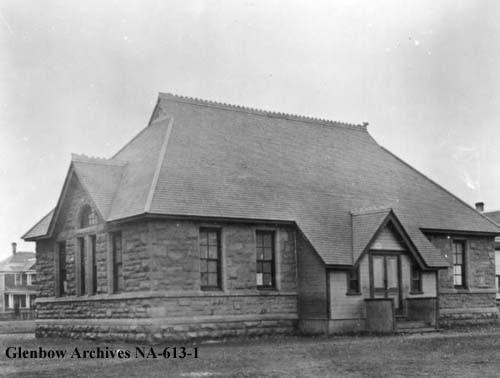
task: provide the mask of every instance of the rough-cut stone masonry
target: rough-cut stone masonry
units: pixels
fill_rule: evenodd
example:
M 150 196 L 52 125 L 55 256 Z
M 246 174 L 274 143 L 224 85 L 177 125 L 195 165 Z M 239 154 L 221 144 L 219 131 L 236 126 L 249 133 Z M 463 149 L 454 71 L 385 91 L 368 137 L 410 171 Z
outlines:
M 430 235 L 429 239 L 443 254 L 451 264 L 453 263 L 452 244 L 454 239 L 465 240 L 466 246 L 466 289 L 454 289 L 453 281 L 452 268 L 439 271 L 439 301 L 440 313 L 439 326 L 451 326 L 457 324 L 473 324 L 498 321 L 498 311 L 495 300 L 495 289 L 494 238 L 483 236 L 466 236 L 468 237 L 449 235 Z
M 93 205 L 77 178 L 73 177 L 55 229 L 56 238 L 38 242 L 37 247 L 41 294 L 37 306 L 37 336 L 43 336 L 100 337 L 105 333 L 113 334 L 112 338 L 117 337 L 137 339 L 175 337 L 199 337 L 249 334 L 293 332 L 297 317 L 295 231 L 293 226 L 259 224 L 203 222 L 192 220 L 140 220 L 114 225 L 104 224 L 100 219 L 98 224 L 83 229 L 79 229 L 79 215 L 81 207 L 86 204 Z M 220 229 L 222 258 L 222 290 L 205 292 L 200 289 L 199 244 L 199 227 L 214 227 Z M 276 289 L 259 291 L 256 286 L 256 230 L 271 230 L 275 232 L 276 270 Z M 86 238 L 90 235 L 96 235 L 97 286 L 96 295 L 77 295 L 79 263 L 79 238 Z M 123 277 L 124 289 L 119 293 L 110 292 L 111 271 L 108 265 L 111 232 L 121 231 L 123 251 Z M 61 297 L 56 297 L 56 244 L 61 241 L 66 241 L 67 292 Z

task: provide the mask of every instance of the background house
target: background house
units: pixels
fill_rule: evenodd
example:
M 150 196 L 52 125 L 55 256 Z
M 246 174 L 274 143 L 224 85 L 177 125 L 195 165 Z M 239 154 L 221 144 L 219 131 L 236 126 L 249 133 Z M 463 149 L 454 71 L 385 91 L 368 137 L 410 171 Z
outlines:
M 38 288 L 36 284 L 36 256 L 34 252 L 18 252 L 16 243 L 12 243 L 12 255 L 6 259 L 0 262 L 0 312 L 4 317 L 9 318 L 14 316 L 20 318 L 28 318 L 32 317 L 35 299 L 37 294 Z
M 369 329 L 372 304 L 382 307 L 389 327 L 414 320 L 430 326 L 498 321 L 498 310 L 495 302 L 494 239 L 500 232 L 499 226 L 380 146 L 368 133 L 366 124 L 358 125 L 265 111 L 161 93 L 148 126 L 110 159 L 73 155 L 57 206 L 22 237 L 36 243 L 40 297 L 37 301 L 37 335 L 142 339 L 167 339 L 290 332 L 327 333 Z

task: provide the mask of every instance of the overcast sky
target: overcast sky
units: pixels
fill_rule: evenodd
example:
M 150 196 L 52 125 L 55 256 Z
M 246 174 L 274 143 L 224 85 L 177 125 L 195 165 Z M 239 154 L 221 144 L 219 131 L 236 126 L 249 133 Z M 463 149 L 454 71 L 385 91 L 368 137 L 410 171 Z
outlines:
M 69 165 L 71 152 L 108 158 L 147 124 L 159 91 L 163 91 L 255 107 L 358 123 L 369 121 L 369 130 L 378 142 L 470 204 L 482 199 L 488 211 L 500 208 L 500 2 L 494 1 L 289 1 L 66 1 L 0 1 L 0 259 L 10 255 L 10 242 L 17 241 L 21 250 L 34 250 L 34 243 L 22 243 L 18 238 L 56 204 Z

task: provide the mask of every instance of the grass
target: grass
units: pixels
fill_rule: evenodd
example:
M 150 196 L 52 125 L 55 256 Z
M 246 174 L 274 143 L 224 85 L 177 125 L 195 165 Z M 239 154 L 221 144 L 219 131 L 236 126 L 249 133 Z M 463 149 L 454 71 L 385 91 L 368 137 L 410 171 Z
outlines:
M 119 343 L 107 343 L 84 340 L 46 339 L 35 339 L 31 334 L 0 334 L 0 373 L 9 376 L 29 376 L 44 377 L 67 376 L 77 377 L 98 376 L 121 377 L 199 377 L 222 376 L 253 377 L 309 376 L 332 377 L 412 377 L 416 376 L 447 377 L 488 377 L 498 376 L 500 371 L 500 328 L 447 331 L 439 334 L 375 337 L 332 337 L 328 338 L 302 337 L 267 338 L 229 341 L 231 342 L 198 345 L 199 358 L 171 359 L 154 359 L 132 358 L 126 360 L 112 359 L 75 359 L 65 358 L 61 360 L 8 359 L 4 353 L 7 346 L 18 346 L 28 349 L 65 349 L 70 353 L 77 346 L 79 350 L 100 348 L 135 350 L 135 345 Z M 156 348 L 161 350 L 166 344 Z

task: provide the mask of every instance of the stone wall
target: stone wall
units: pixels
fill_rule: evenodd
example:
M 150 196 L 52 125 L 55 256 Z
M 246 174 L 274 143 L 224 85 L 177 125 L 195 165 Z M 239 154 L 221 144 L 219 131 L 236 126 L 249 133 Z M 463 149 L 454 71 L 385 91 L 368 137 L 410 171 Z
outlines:
M 93 205 L 82 188 L 77 178 L 73 177 L 55 229 L 56 239 L 37 241 L 38 275 L 42 294 L 37 302 L 37 336 L 55 336 L 139 339 L 167 339 L 228 336 L 233 335 L 293 332 L 297 319 L 295 232 L 294 226 L 259 224 L 204 222 L 196 220 L 143 220 L 111 225 L 102 222 L 83 229 L 79 229 L 78 210 L 85 204 Z M 218 227 L 221 233 L 222 290 L 208 292 L 200 290 L 199 246 L 199 227 Z M 256 256 L 255 235 L 257 230 L 272 230 L 275 234 L 275 259 L 276 288 L 259 290 L 256 285 Z M 77 295 L 79 264 L 79 238 L 89 238 L 91 234 L 96 236 L 97 288 L 95 295 Z M 117 294 L 110 291 L 111 270 L 108 261 L 111 245 L 111 233 L 118 231 L 122 233 L 124 289 Z M 59 241 L 66 241 L 66 262 L 68 289 L 64 296 L 56 297 L 56 246 Z
M 451 264 L 453 263 L 452 243 L 454 239 L 465 241 L 466 247 L 466 287 L 462 289 L 455 288 L 453 284 L 453 275 L 452 268 L 440 270 L 439 275 L 439 325 L 444 327 L 462 324 L 472 324 L 498 322 L 498 311 L 495 301 L 495 276 L 494 253 L 494 237 L 480 236 L 469 236 L 465 237 L 456 235 L 428 235 L 429 240 L 439 249 Z

